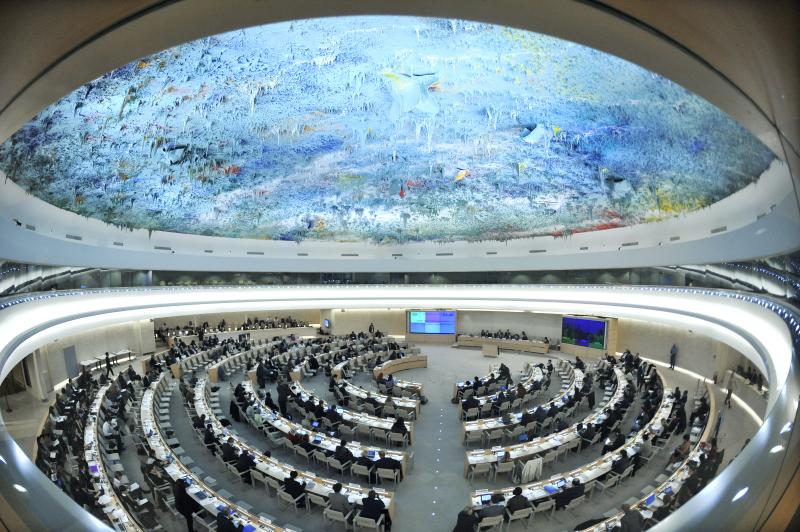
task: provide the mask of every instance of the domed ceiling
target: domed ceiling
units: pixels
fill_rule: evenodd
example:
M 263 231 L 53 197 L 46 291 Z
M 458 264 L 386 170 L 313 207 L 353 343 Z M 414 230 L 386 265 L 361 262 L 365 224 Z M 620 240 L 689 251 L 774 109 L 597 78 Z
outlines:
M 659 220 L 706 207 L 758 179 L 775 157 L 763 144 L 717 108 L 666 79 L 616 57 L 552 37 L 494 25 L 464 21 L 402 17 L 347 17 L 306 20 L 260 26 L 201 39 L 134 61 L 87 84 L 42 111 L 0 147 L 0 170 L 29 193 L 61 208 L 123 227 L 205 235 L 279 240 L 392 243 L 416 241 L 496 240 L 600 230 Z

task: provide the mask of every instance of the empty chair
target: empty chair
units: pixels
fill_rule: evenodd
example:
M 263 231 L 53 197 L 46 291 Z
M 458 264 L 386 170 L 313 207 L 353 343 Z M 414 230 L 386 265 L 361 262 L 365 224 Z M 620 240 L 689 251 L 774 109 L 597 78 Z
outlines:
M 351 478 L 356 475 L 360 476 L 364 476 L 369 482 L 370 476 L 370 469 L 366 466 L 354 463 L 352 464 L 350 469 L 351 473 Z
M 398 444 L 405 448 L 409 445 L 408 437 L 408 433 L 402 434 L 394 432 L 388 432 L 387 442 L 390 446 L 393 444 Z
M 324 498 L 318 495 L 311 493 L 307 493 L 307 495 L 309 502 L 312 507 L 315 506 L 320 507 L 324 509 L 328 507 L 328 501 Z
M 484 432 L 485 437 L 486 445 L 490 445 L 494 441 L 502 441 L 503 437 L 503 429 L 496 429 L 490 431 Z
M 399 470 L 394 469 L 382 468 L 377 468 L 377 475 L 378 479 L 381 484 L 383 480 L 391 480 L 396 483 L 399 483 L 400 478 L 400 474 Z
M 467 447 L 471 443 L 475 442 L 482 443 L 483 439 L 483 433 L 480 431 L 466 431 L 465 434 L 464 443 Z
M 256 482 L 260 483 L 264 485 L 265 490 L 269 490 L 267 483 L 267 477 L 256 469 L 255 468 L 250 470 L 251 478 L 253 482 L 253 486 L 256 487 Z
M 509 461 L 507 462 L 499 462 L 494 465 L 493 471 L 492 478 L 496 481 L 498 474 L 508 473 L 510 475 L 516 465 L 514 461 Z
M 337 459 L 333 457 L 328 457 L 328 463 L 329 467 L 338 470 L 343 476 L 346 469 L 350 467 L 351 463 L 350 460 L 343 464 Z
M 372 428 L 371 431 L 372 437 L 372 441 L 379 440 L 377 441 L 385 443 L 387 439 L 387 431 L 379 428 Z
M 291 505 L 294 509 L 296 514 L 298 512 L 298 508 L 297 503 L 302 501 L 308 511 L 309 507 L 308 499 L 305 493 L 300 494 L 295 498 L 287 492 L 282 489 L 278 491 L 278 496 L 280 500 L 286 503 Z
M 546 452 L 542 460 L 542 467 L 549 463 L 554 463 L 556 459 L 558 454 L 558 450 L 557 449 Z
M 353 512 L 351 509 L 346 515 L 341 512 L 334 510 L 330 508 L 325 508 L 323 511 L 323 515 L 326 521 L 337 522 L 343 523 L 346 531 L 348 527 L 348 523 L 349 519 Z
M 271 488 L 275 490 L 276 494 L 282 490 L 281 486 L 278 480 L 268 476 L 266 479 L 267 492 L 271 496 L 270 489 Z
M 378 521 L 368 517 L 361 517 L 360 512 L 355 517 L 353 522 L 354 530 L 356 531 L 360 529 L 377 530 L 382 531 L 385 529 L 384 524 L 384 517 L 382 514 Z
M 549 511 L 549 515 L 547 515 L 548 520 L 551 518 L 555 509 L 555 499 L 549 499 L 544 501 L 543 501 L 537 505 L 534 505 L 533 509 L 533 513 L 530 519 L 532 520 L 536 514 L 543 514 Z
M 470 480 L 473 481 L 476 474 L 478 475 L 483 474 L 487 475 L 487 478 L 491 474 L 492 468 L 490 463 L 479 463 L 473 464 L 470 468 Z
M 468 421 L 477 419 L 479 415 L 479 410 L 476 406 L 475 408 L 471 408 L 467 410 L 463 413 L 463 419 Z
M 511 514 L 507 508 L 505 511 L 507 522 L 508 520 L 507 530 L 510 529 L 511 525 L 514 521 L 526 520 L 525 526 L 526 530 L 530 525 L 530 521 L 532 517 L 533 513 L 533 508 L 523 508 L 512 513 Z
M 499 526 L 502 530 L 503 518 L 502 514 L 497 516 L 483 517 L 477 525 L 476 530 L 478 531 L 486 529 L 495 529 Z

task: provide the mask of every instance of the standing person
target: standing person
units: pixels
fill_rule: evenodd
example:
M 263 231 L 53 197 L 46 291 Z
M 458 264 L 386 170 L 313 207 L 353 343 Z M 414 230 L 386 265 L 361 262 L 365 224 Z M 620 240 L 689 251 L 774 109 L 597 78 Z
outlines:
M 675 369 L 675 365 L 678 352 L 677 344 L 673 344 L 673 345 L 670 351 L 670 369 L 674 370 Z
M 731 408 L 731 397 L 734 391 L 734 387 L 738 385 L 735 381 L 734 373 L 735 372 L 731 371 L 726 388 L 727 388 L 726 398 L 725 396 L 724 404 Z
M 179 479 L 174 486 L 174 490 L 175 506 L 179 513 L 185 517 L 188 529 L 189 532 L 194 532 L 192 514 L 201 510 L 202 508 L 186 491 L 187 485 L 183 479 Z
M 644 528 L 644 519 L 640 512 L 636 509 L 631 508 L 630 504 L 623 504 L 621 508 L 623 516 L 620 522 L 620 527 L 623 532 L 641 532 Z
M 372 334 L 375 332 L 375 328 L 373 323 L 372 322 L 369 324 L 368 331 L 371 335 Z
M 278 402 L 280 413 L 285 417 L 287 413 L 287 405 L 288 399 L 290 392 L 289 386 L 285 382 L 281 382 L 277 387 L 278 397 Z
M 114 375 L 111 364 L 110 356 L 109 352 L 105 352 L 106 378 L 110 375 Z

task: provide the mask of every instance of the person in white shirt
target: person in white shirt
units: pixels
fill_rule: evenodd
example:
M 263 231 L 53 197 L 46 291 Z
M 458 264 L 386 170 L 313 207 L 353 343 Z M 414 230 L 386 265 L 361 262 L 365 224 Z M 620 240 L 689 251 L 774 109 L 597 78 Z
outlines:
M 115 420 L 110 421 L 107 418 L 102 425 L 102 432 L 106 439 L 112 440 L 116 443 L 116 447 L 118 451 L 124 450 L 118 428 Z

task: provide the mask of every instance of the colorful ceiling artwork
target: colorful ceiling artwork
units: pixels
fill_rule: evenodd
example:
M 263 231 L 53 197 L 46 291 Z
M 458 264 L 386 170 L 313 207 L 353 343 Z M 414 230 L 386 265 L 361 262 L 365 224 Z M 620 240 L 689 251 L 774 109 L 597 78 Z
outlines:
M 0 147 L 0 170 L 29 193 L 63 209 L 122 227 L 217 236 L 299 241 L 366 242 L 385 244 L 421 241 L 496 240 L 597 230 L 660 220 L 706 207 L 757 180 L 775 157 L 762 143 L 717 108 L 663 77 L 605 53 L 540 34 L 476 22 L 423 18 L 366 16 L 295 21 L 240 30 L 190 42 L 132 62 L 85 85 L 45 109 Z

